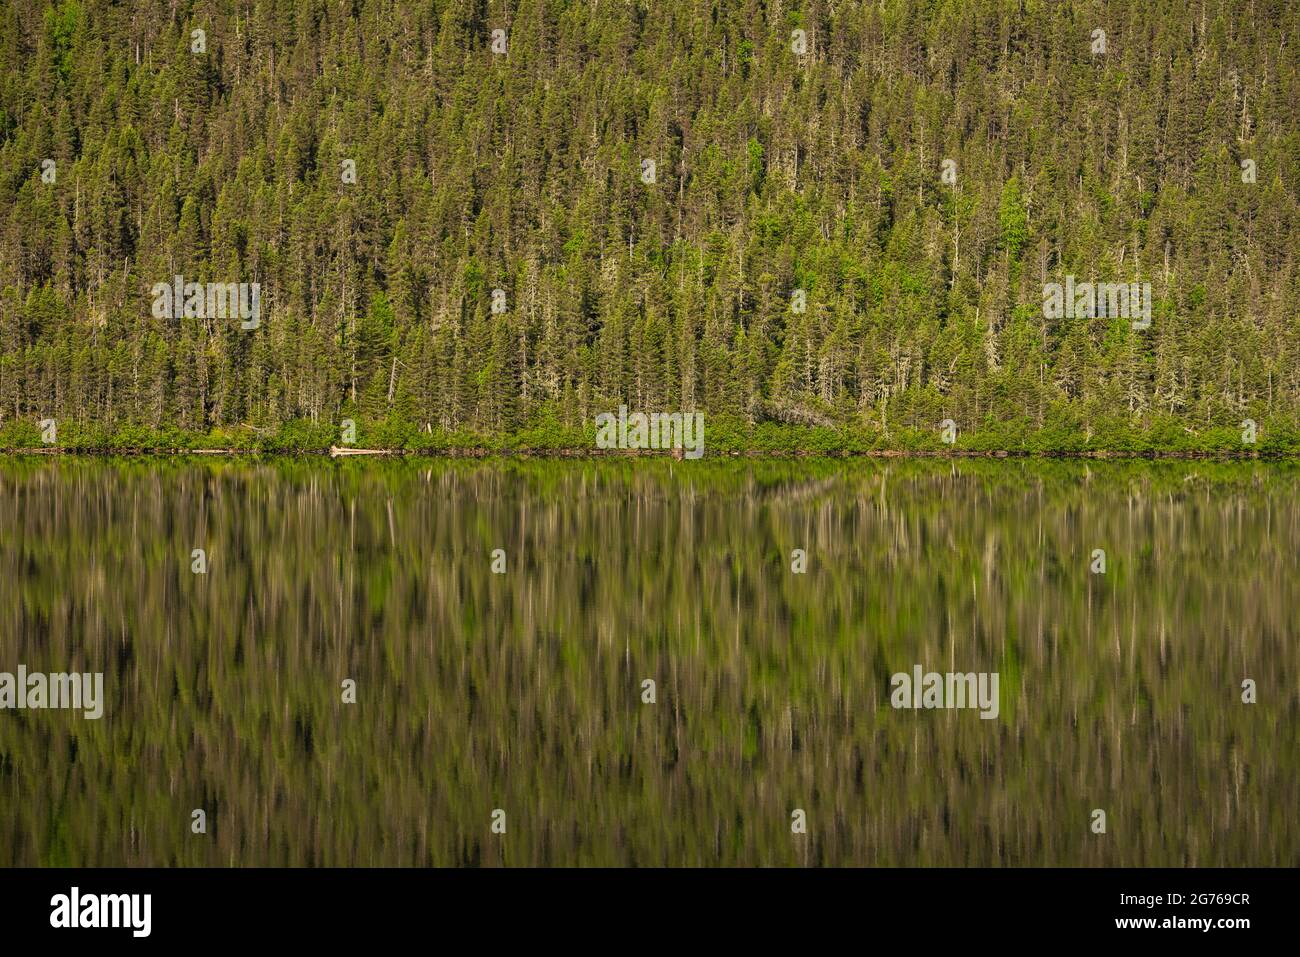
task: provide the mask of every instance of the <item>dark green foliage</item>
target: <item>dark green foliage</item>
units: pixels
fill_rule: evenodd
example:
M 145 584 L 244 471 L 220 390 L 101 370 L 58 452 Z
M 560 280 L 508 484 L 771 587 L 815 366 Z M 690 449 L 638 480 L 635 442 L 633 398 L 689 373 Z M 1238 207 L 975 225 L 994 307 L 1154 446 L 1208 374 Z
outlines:
M 769 4 L 753 0 L 689 0 L 668 4 L 559 2 L 272 3 L 247 6 L 18 0 L 0 10 L 0 435 L 7 445 L 43 416 L 59 420 L 61 438 L 122 436 L 160 448 L 184 436 L 287 448 L 331 441 L 344 417 L 407 448 L 442 448 L 470 438 L 485 446 L 550 448 L 583 437 L 595 414 L 619 407 L 704 410 L 711 448 L 832 449 L 922 447 L 952 417 L 967 447 L 1028 450 L 1240 448 L 1240 422 L 1259 422 L 1261 450 L 1295 451 L 1300 424 L 1300 331 L 1296 265 L 1300 8 L 1287 0 L 1027 3 L 1016 0 Z M 1110 320 L 1044 320 L 1041 286 L 1069 274 L 1100 281 L 1151 281 L 1155 303 L 1150 331 Z M 150 289 L 179 273 L 193 281 L 260 282 L 265 318 L 252 333 L 232 321 L 153 318 Z M 492 29 L 509 30 L 509 54 L 491 53 Z M 791 52 L 794 28 L 808 31 L 809 54 Z M 1091 54 L 1092 30 L 1106 30 L 1107 54 Z M 656 161 L 656 183 L 641 182 L 641 159 Z M 193 29 L 206 31 L 206 53 L 190 52 Z M 794 289 L 807 290 L 807 312 L 791 311 Z M 956 162 L 956 186 L 940 179 L 944 159 Z M 41 181 L 44 159 L 56 161 L 57 182 Z M 1256 162 L 1257 182 L 1242 183 L 1244 159 Z M 505 292 L 507 311 L 492 312 L 492 289 Z M 356 183 L 342 181 L 343 161 L 355 161 Z

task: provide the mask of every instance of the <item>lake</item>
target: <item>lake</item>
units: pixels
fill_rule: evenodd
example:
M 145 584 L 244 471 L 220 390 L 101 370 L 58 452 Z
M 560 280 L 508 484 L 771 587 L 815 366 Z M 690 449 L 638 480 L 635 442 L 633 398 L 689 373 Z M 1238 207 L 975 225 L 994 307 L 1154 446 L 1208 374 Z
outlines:
M 11 707 L 0 715 L 0 865 L 1099 865 L 1300 865 L 1300 469 L 1289 464 L 1204 462 L 494 460 L 0 457 L 0 672 L 103 673 L 103 713 Z M 996 674 L 998 709 L 894 707 L 895 674 Z

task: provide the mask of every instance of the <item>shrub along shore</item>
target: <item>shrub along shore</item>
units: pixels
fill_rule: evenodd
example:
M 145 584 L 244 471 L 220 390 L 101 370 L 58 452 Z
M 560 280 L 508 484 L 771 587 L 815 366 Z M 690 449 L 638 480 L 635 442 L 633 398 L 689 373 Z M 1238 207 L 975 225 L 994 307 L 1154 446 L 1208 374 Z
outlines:
M 1140 426 L 1125 422 L 1094 423 L 1091 428 L 1036 428 L 1025 422 L 988 422 L 966 431 L 959 426 L 954 443 L 944 443 L 941 431 L 903 428 L 880 431 L 852 426 L 810 426 L 771 422 L 750 423 L 721 416 L 705 418 L 704 449 L 705 456 L 870 456 L 1018 457 L 1286 458 L 1300 456 L 1300 422 L 1267 419 L 1258 425 L 1254 443 L 1245 441 L 1241 427 L 1224 426 L 1193 431 L 1176 420 L 1153 420 Z M 503 435 L 443 430 L 394 421 L 357 422 L 356 442 L 342 443 L 338 426 L 298 420 L 268 430 L 251 426 L 198 432 L 127 425 L 114 427 L 58 422 L 56 442 L 45 443 L 37 423 L 24 420 L 0 424 L 0 451 L 13 453 L 270 454 L 415 454 L 475 457 L 506 455 L 568 457 L 633 456 L 672 456 L 672 451 L 597 448 L 594 423 L 572 428 L 551 422 Z

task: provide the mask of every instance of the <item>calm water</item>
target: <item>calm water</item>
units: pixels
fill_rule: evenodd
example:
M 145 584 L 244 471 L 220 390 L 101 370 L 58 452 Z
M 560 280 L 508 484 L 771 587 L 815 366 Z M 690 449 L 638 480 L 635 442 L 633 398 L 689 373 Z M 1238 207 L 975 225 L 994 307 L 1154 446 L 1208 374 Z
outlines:
M 975 463 L 380 462 L 0 459 L 0 671 L 104 671 L 105 716 L 96 722 L 66 711 L 0 710 L 0 865 L 826 864 L 843 865 L 1300 865 L 1300 574 L 1300 470 L 1279 465 Z M 1000 716 L 983 721 L 975 710 L 894 710 L 889 677 L 919 664 L 928 670 L 999 673 Z M 192 809 L 207 811 L 208 833 L 191 834 Z M 192 573 L 192 549 L 206 549 L 208 573 Z M 807 550 L 807 573 L 791 573 L 791 551 Z M 806 811 L 808 834 L 791 834 L 793 809 Z M 1106 549 L 1105 575 L 1088 570 L 1094 548 Z M 1241 703 L 1243 679 L 1256 681 L 1258 704 Z M 1106 811 L 1106 834 L 1090 831 L 1092 809 Z M 355 680 L 357 703 L 342 703 L 341 682 Z M 496 808 L 506 811 L 506 834 L 491 833 Z M 643 680 L 655 680 L 656 703 L 642 703 Z M 505 574 L 491 571 L 496 548 L 505 550 Z

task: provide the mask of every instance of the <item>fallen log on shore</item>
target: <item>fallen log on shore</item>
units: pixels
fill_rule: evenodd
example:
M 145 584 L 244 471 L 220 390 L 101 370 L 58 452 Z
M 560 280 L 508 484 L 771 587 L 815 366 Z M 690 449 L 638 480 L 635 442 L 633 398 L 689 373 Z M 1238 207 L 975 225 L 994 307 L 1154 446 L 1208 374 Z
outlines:
M 329 452 L 331 458 L 340 456 L 363 455 L 390 455 L 394 454 L 394 450 L 376 449 L 364 449 L 344 448 L 335 446 L 331 446 Z

